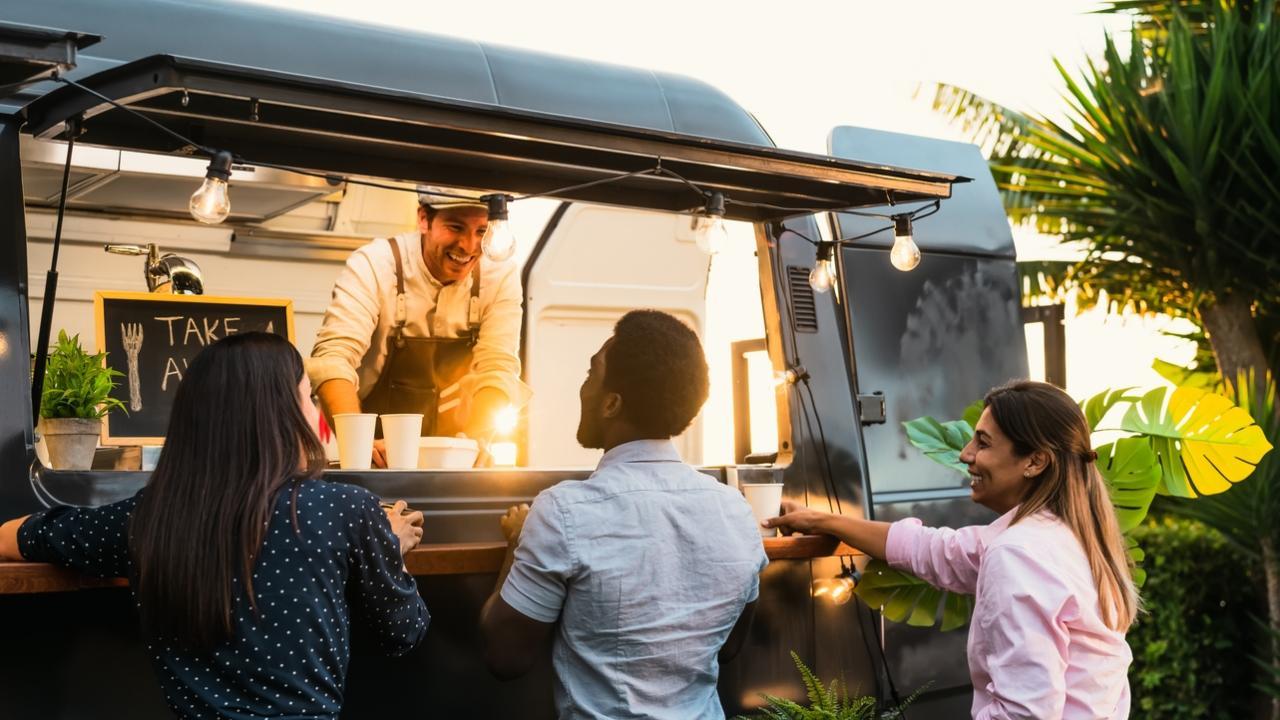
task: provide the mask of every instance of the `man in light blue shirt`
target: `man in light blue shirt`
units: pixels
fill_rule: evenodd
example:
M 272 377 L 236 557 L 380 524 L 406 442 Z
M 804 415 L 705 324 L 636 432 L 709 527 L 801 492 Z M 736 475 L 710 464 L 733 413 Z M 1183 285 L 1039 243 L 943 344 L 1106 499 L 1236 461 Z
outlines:
M 747 630 L 759 589 L 758 573 L 768 564 L 753 514 L 741 494 L 683 463 L 670 439 L 686 429 L 708 397 L 707 364 L 696 335 L 674 317 L 657 311 L 635 311 L 624 316 L 591 362 L 590 371 L 580 390 L 581 415 L 577 438 L 584 447 L 606 450 L 594 474 L 585 481 L 565 481 L 537 495 L 531 507 L 512 508 L 501 521 L 510 546 L 498 582 L 480 617 L 486 660 L 495 674 L 506 679 L 523 675 L 551 649 L 556 678 L 555 699 L 561 720 L 643 718 L 689 720 L 725 717 L 716 690 L 720 660 L 735 655 Z

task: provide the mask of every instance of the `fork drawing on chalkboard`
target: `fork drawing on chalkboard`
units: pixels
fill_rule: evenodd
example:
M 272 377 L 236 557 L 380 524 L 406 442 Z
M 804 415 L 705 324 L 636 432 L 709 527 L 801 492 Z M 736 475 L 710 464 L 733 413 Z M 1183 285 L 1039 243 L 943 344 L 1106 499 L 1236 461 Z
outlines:
M 143 341 L 143 331 L 141 323 L 133 323 L 127 324 L 121 323 L 122 339 L 128 362 L 128 379 L 130 398 L 130 409 L 135 412 L 142 410 L 141 387 L 138 365 L 138 358 Z

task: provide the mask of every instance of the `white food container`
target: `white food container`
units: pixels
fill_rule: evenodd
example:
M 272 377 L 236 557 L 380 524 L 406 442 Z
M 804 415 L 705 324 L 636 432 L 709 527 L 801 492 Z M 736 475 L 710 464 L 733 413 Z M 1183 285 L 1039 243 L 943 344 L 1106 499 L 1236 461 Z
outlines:
M 451 437 L 425 436 L 419 440 L 418 468 L 430 470 L 445 469 L 467 469 L 473 467 L 479 450 L 478 444 L 474 439 Z

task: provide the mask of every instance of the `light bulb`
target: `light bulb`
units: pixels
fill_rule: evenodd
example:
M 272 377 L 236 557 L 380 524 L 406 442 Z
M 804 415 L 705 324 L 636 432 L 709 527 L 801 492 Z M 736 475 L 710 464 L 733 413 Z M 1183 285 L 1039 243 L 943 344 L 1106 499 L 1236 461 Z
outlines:
M 815 598 L 825 598 L 836 605 L 844 605 L 853 597 L 856 582 L 849 572 L 843 570 L 840 575 L 833 578 L 821 578 L 813 580 L 811 584 L 811 596 Z
M 503 408 L 496 413 L 494 418 L 493 425 L 494 431 L 498 434 L 504 436 L 508 435 L 516 429 L 518 423 L 519 415 L 518 410 L 513 406 L 509 406 Z
M 723 217 L 708 215 L 696 215 L 693 222 L 695 242 L 698 248 L 704 253 L 710 255 L 720 252 L 728 241 L 728 230 Z
M 508 222 L 504 219 L 496 220 L 490 219 L 487 229 L 482 241 L 482 250 L 487 258 L 495 262 L 501 262 L 509 259 L 514 255 L 516 247 L 516 240 Z
M 835 280 L 835 270 L 834 263 L 830 258 L 818 259 L 809 275 L 809 283 L 811 287 L 815 292 L 822 293 L 828 292 L 834 284 Z
M 825 598 L 837 605 L 842 605 L 846 603 L 852 598 L 855 584 L 846 574 L 833 578 L 821 578 L 811 582 L 811 596 L 815 598 Z
M 227 218 L 231 208 L 228 190 L 228 181 L 230 176 L 232 157 L 230 153 L 223 151 L 215 153 L 207 169 L 206 177 L 201 186 L 192 194 L 189 204 L 189 211 L 196 220 L 208 224 L 219 224 Z
M 693 227 L 696 246 L 704 253 L 710 255 L 720 251 L 728 239 L 728 234 L 724 219 L 726 208 L 724 195 L 719 192 L 712 192 L 706 195 L 706 203 L 703 211 L 693 217 Z
M 502 262 L 512 257 L 516 248 L 516 241 L 514 235 L 509 226 L 507 206 L 508 196 L 500 194 L 494 194 L 483 197 L 488 205 L 488 225 L 481 244 L 482 250 L 488 259 L 495 262 Z
M 910 215 L 899 215 L 893 217 L 895 228 L 895 240 L 890 253 L 891 264 L 897 269 L 904 272 L 909 271 L 918 266 L 921 256 L 918 246 L 914 243 Z

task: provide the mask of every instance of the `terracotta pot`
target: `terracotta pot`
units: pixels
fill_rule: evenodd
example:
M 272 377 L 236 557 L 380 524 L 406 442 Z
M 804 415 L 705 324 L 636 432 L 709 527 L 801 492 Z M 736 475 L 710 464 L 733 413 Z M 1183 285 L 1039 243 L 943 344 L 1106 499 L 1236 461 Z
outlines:
M 91 467 L 101 428 L 101 419 L 65 418 L 42 418 L 38 429 L 45 443 L 52 469 L 87 470 Z

